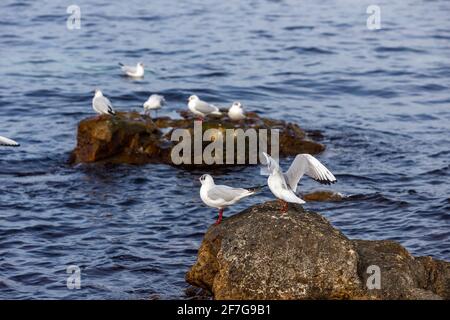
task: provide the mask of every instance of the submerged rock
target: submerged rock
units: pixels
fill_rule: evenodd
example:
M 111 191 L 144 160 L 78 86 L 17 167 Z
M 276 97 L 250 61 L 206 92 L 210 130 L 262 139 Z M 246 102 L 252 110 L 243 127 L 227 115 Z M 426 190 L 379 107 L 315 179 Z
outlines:
M 315 191 L 307 194 L 303 194 L 301 198 L 308 202 L 313 201 L 341 201 L 346 198 L 345 197 L 344 195 L 338 192 L 336 192 L 328 190 L 318 190 L 320 191 Z
M 284 215 L 279 213 L 279 204 L 274 201 L 251 207 L 238 214 L 226 219 L 219 225 L 214 225 L 209 228 L 199 249 L 197 262 L 186 274 L 186 282 L 211 292 L 215 299 L 443 299 L 450 299 L 450 263 L 433 259 L 429 257 L 414 258 L 400 245 L 392 241 L 376 241 L 350 240 L 319 214 L 305 211 L 300 205 L 290 205 L 289 211 Z M 373 287 L 372 269 L 378 267 L 380 272 L 380 288 Z
M 180 112 L 183 118 L 177 119 L 172 119 L 168 117 L 152 118 L 146 115 L 142 115 L 136 112 L 118 112 L 115 117 L 106 115 L 91 117 L 80 122 L 78 127 L 77 144 L 70 157 L 70 162 L 74 164 L 81 163 L 88 163 L 100 161 L 112 163 L 127 163 L 131 164 L 152 163 L 162 163 L 173 164 L 171 154 L 173 149 L 182 139 L 172 141 L 172 134 L 175 129 L 185 129 L 192 137 L 191 145 L 192 154 L 190 163 L 194 163 L 194 118 L 187 112 Z M 279 150 L 280 156 L 288 156 L 303 153 L 317 154 L 325 149 L 324 145 L 310 139 L 307 135 L 298 125 L 278 120 L 263 118 L 254 113 L 247 113 L 247 119 L 238 122 L 232 121 L 226 116 L 218 117 L 208 117 L 202 123 L 200 131 L 202 135 L 207 129 L 217 129 L 208 141 L 201 142 L 202 151 L 220 136 L 223 143 L 222 156 L 217 152 L 218 164 L 226 163 L 227 156 L 226 151 L 227 136 L 226 129 L 254 129 L 259 134 L 262 129 L 267 129 L 267 144 L 269 153 L 272 136 L 269 129 L 279 129 Z M 247 152 L 240 163 L 235 159 L 234 163 L 249 164 L 248 143 L 248 137 L 244 139 Z M 234 135 L 229 138 L 235 141 L 233 149 L 235 151 L 237 137 Z M 263 136 L 257 135 L 258 145 Z M 208 165 L 203 161 L 200 165 Z

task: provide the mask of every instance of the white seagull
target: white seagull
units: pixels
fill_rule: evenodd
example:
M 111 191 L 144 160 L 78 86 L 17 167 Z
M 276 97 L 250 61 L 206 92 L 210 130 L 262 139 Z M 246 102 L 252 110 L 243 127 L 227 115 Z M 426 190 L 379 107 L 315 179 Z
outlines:
M 95 89 L 95 94 L 92 101 L 92 105 L 95 112 L 99 114 L 107 114 L 114 115 L 116 114 L 112 107 L 112 105 L 108 98 L 105 97 L 99 89 Z
M 156 94 L 152 94 L 148 99 L 143 105 L 145 114 L 149 113 L 152 110 L 156 110 L 161 108 L 166 102 L 163 96 L 161 95 Z
M 138 62 L 136 66 L 128 66 L 121 63 L 118 64 L 121 66 L 121 69 L 124 73 L 125 74 L 130 77 L 139 78 L 144 76 L 144 65 L 142 62 Z
M 253 194 L 257 191 L 257 188 L 254 189 L 236 188 L 224 185 L 216 185 L 211 175 L 205 174 L 200 177 L 200 181 L 202 185 L 200 189 L 200 196 L 203 202 L 208 206 L 219 209 L 219 215 L 216 224 L 220 223 L 222 219 L 224 208 L 234 204 L 241 199 L 245 197 L 249 196 Z
M 0 136 L 0 145 L 3 146 L 7 146 L 16 147 L 20 146 L 20 144 L 13 140 L 2 136 Z
M 278 163 L 271 157 L 267 154 L 263 152 L 267 162 L 267 167 L 270 174 L 267 181 L 271 192 L 281 201 L 282 205 L 281 211 L 286 212 L 288 208 L 288 202 L 302 204 L 306 202 L 296 195 L 297 186 L 299 181 L 302 177 L 305 174 L 322 184 L 331 184 L 337 181 L 333 174 L 322 164 L 316 158 L 309 154 L 298 154 L 294 160 L 286 173 L 283 173 Z
M 228 115 L 231 120 L 235 121 L 239 121 L 245 119 L 246 117 L 243 110 L 242 105 L 240 102 L 234 102 L 230 108 L 228 112 Z
M 195 95 L 191 95 L 188 100 L 188 107 L 190 111 L 196 115 L 201 117 L 202 118 L 209 114 L 217 115 L 221 115 L 221 113 L 217 107 L 213 105 L 201 100 Z

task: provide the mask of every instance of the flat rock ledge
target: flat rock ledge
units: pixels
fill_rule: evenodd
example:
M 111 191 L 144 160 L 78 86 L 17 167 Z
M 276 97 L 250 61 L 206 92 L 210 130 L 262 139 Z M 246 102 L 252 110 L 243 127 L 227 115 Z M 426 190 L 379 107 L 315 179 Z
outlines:
M 205 235 L 198 253 L 197 261 L 186 274 L 186 281 L 192 285 L 209 291 L 215 299 L 450 299 L 450 263 L 428 257 L 414 257 L 404 247 L 393 241 L 350 240 L 318 213 L 306 211 L 299 205 L 290 205 L 289 211 L 283 215 L 279 213 L 279 205 L 275 200 L 262 204 L 253 206 L 240 213 L 224 219 L 220 225 L 212 225 Z M 377 283 L 376 274 L 380 276 Z
M 72 152 L 69 160 L 71 164 L 100 162 L 109 163 L 120 163 L 133 164 L 156 163 L 173 164 L 171 156 L 172 149 L 179 141 L 172 141 L 172 132 L 176 129 L 187 129 L 193 137 L 194 125 L 194 118 L 187 112 L 181 111 L 181 119 L 172 119 L 168 117 L 155 118 L 135 112 L 119 112 L 114 117 L 107 115 L 95 116 L 83 120 L 78 124 L 77 141 L 76 147 Z M 231 120 L 226 116 L 205 118 L 202 124 L 202 134 L 208 129 L 217 129 L 224 133 L 226 129 L 254 129 L 258 132 L 262 129 L 268 129 L 268 151 L 270 151 L 271 136 L 270 129 L 279 129 L 279 152 L 282 157 L 295 155 L 299 153 L 317 154 L 325 150 L 325 146 L 313 140 L 322 138 L 319 131 L 307 133 L 296 124 L 283 121 L 264 118 L 250 112 L 245 120 L 236 122 Z M 213 136 L 210 141 L 205 141 L 202 145 L 202 151 L 214 140 Z M 226 139 L 224 137 L 223 159 L 225 164 L 226 154 Z M 191 163 L 194 163 L 194 141 L 192 137 L 192 152 Z M 248 164 L 248 155 L 246 155 L 244 164 Z

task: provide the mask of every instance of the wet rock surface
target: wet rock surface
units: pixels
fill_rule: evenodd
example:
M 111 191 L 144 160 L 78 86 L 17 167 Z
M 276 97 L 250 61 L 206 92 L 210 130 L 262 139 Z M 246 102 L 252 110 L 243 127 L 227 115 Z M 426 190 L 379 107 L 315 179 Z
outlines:
M 188 112 L 181 111 L 181 119 L 172 119 L 168 117 L 151 118 L 150 116 L 142 115 L 137 112 L 118 112 L 115 117 L 106 115 L 92 117 L 81 121 L 78 126 L 77 145 L 71 154 L 69 162 L 73 164 L 99 162 L 136 164 L 151 163 L 160 163 L 173 164 L 171 156 L 172 148 L 182 140 L 171 141 L 173 130 L 178 129 L 187 129 L 192 137 L 192 154 L 194 149 L 194 117 Z M 297 125 L 283 121 L 263 118 L 254 113 L 249 112 L 245 120 L 239 121 L 232 121 L 226 116 L 205 118 L 201 126 L 202 133 L 209 129 L 217 129 L 216 136 L 212 136 L 209 141 L 202 142 L 202 150 L 219 136 L 223 137 L 224 150 L 222 160 L 226 164 L 226 129 L 254 129 L 260 133 L 259 129 L 267 129 L 268 135 L 268 150 L 270 151 L 271 136 L 270 129 L 279 129 L 279 150 L 280 156 L 288 156 L 303 153 L 317 154 L 325 150 L 325 146 L 311 139 L 315 136 L 310 136 Z M 249 158 L 247 152 L 242 164 L 249 164 Z M 194 163 L 193 154 L 190 162 Z M 261 137 L 257 135 L 258 143 Z M 246 144 L 248 147 L 248 140 L 244 140 Z
M 450 299 L 450 263 L 433 259 L 429 257 L 414 257 L 403 247 L 392 241 L 350 240 L 319 214 L 306 211 L 299 205 L 290 205 L 289 211 L 283 215 L 279 213 L 279 205 L 275 200 L 251 207 L 238 214 L 225 219 L 220 225 L 212 225 L 205 235 L 198 253 L 197 261 L 186 274 L 187 283 L 210 291 L 215 299 Z M 369 267 L 375 265 L 380 269 L 380 288 L 369 289 L 367 282 L 373 283 L 373 273 Z
M 345 196 L 341 193 L 328 190 L 318 190 L 313 192 L 305 194 L 301 196 L 302 199 L 308 202 L 313 201 L 341 201 L 345 199 Z

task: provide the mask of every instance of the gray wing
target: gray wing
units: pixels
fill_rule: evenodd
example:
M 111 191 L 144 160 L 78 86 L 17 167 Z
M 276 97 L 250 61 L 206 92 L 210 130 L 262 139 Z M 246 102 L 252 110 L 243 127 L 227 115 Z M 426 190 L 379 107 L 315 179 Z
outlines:
M 127 66 L 125 65 L 121 67 L 121 70 L 126 73 L 136 73 L 137 69 L 137 67 L 133 66 Z
M 157 103 L 161 104 L 159 105 L 164 105 L 166 102 L 164 96 L 156 94 L 152 94 L 154 95 L 151 95 L 149 99 L 150 99 L 150 101 Z
M 95 108 L 100 111 L 104 113 L 115 114 L 114 109 L 113 111 L 112 105 L 109 99 L 103 96 L 96 98 L 94 101 Z
M 324 184 L 331 184 L 337 181 L 333 174 L 318 160 L 314 157 L 309 154 L 299 154 L 295 158 L 288 171 L 284 175 L 287 182 L 293 191 L 295 192 L 299 181 L 304 174 L 309 176 L 318 182 Z
M 20 144 L 13 140 L 5 137 L 0 136 L 0 145 L 7 146 L 19 146 Z
M 195 104 L 195 109 L 200 112 L 206 114 L 211 113 L 215 111 L 218 111 L 218 108 L 207 103 L 203 101 L 197 101 L 196 106 Z
M 217 200 L 222 199 L 226 201 L 227 202 L 231 201 L 235 199 L 239 199 L 247 195 L 253 194 L 252 193 L 252 192 L 246 189 L 242 188 L 233 188 L 228 186 L 220 185 L 216 185 L 208 191 L 208 197 L 212 200 Z

